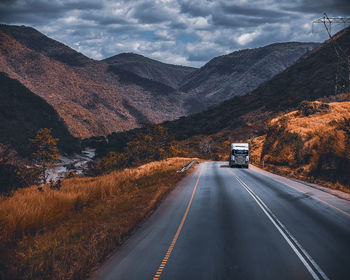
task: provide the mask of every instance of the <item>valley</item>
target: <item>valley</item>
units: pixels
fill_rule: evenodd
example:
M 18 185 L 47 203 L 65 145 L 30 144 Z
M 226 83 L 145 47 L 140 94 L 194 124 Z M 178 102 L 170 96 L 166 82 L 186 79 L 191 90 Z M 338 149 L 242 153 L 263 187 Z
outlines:
M 159 123 L 171 120 L 201 111 L 210 106 L 218 104 L 235 95 L 244 95 L 261 83 L 267 80 L 287 67 L 305 53 L 318 45 L 313 43 L 288 43 L 263 47 L 256 50 L 249 50 L 245 52 L 238 52 L 218 58 L 199 69 L 161 63 L 141 56 L 126 54 L 116 56 L 100 61 L 93 60 L 56 41 L 49 38 L 30 27 L 1 25 L 0 58 L 0 71 L 5 73 L 11 78 L 16 79 L 26 87 L 52 105 L 66 124 L 71 134 L 76 137 L 84 138 L 94 136 L 105 136 L 113 132 L 125 131 L 140 126 L 144 123 Z M 241 84 L 249 84 L 248 88 L 226 89 L 230 94 L 215 95 L 216 89 L 210 89 L 204 94 L 194 88 L 196 84 L 195 80 L 209 80 L 212 74 L 215 87 L 220 87 L 224 84 L 234 84 L 230 77 L 237 76 Z M 269 72 L 258 78 L 256 73 L 268 61 L 271 65 Z M 225 73 L 219 72 L 228 64 L 236 65 L 234 69 L 227 68 Z M 253 68 L 248 68 L 252 60 L 255 64 Z M 217 70 L 210 66 L 217 63 Z M 214 77 L 218 75 L 222 77 L 218 80 Z M 239 70 L 240 75 L 234 74 Z M 244 76 L 251 77 L 247 80 Z M 249 56 L 251 61 L 246 60 Z
M 350 273 L 347 264 L 349 259 L 350 176 L 350 85 L 344 84 L 341 94 L 335 88 L 339 64 L 334 45 L 350 53 L 350 26 L 323 43 L 285 42 L 238 50 L 214 57 L 199 68 L 165 63 L 133 52 L 121 53 L 99 60 L 90 58 L 30 27 L 0 24 L 0 213 L 7 213 L 0 216 L 0 279 L 129 279 L 220 279 L 343 279 Z M 229 148 L 232 141 L 249 143 L 249 169 L 228 168 Z M 189 170 L 183 169 L 190 162 Z

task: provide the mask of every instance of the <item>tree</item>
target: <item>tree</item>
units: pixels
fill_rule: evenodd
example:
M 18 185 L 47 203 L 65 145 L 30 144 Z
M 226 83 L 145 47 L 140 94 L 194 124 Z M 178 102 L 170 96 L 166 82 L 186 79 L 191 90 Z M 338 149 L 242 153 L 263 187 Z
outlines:
M 125 153 L 127 160 L 127 165 L 132 165 L 136 166 L 148 162 L 161 160 L 171 155 L 171 151 L 173 151 L 173 147 L 171 145 L 173 137 L 168 134 L 167 129 L 160 125 L 156 124 L 157 125 L 148 125 L 146 133 L 137 133 L 133 140 L 129 141 L 125 149 Z
M 48 174 L 48 169 L 53 166 L 54 162 L 60 159 L 59 152 L 57 146 L 59 139 L 52 137 L 51 133 L 52 129 L 45 128 L 38 130 L 37 134 L 34 138 L 30 140 L 33 152 L 32 154 L 33 158 L 40 166 L 41 172 L 41 176 L 40 174 L 41 179 L 44 184 L 47 182 Z
M 104 157 L 97 162 L 97 170 L 100 174 L 107 173 L 117 168 L 117 153 L 115 152 L 109 152 L 107 156 L 105 157 Z
M 41 171 L 36 167 L 31 167 L 27 166 L 25 159 L 21 159 L 18 155 L 14 149 L 7 145 L 0 143 L 0 193 L 10 193 L 11 191 L 21 187 L 27 187 L 27 186 L 40 183 L 39 176 Z

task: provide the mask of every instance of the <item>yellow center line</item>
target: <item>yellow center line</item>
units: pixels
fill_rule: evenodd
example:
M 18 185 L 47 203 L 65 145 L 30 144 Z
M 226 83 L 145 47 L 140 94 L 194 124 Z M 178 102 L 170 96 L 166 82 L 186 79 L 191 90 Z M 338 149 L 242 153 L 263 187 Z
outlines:
M 202 167 L 199 174 L 192 193 L 191 197 L 185 212 L 183 216 L 179 226 L 170 245 L 164 258 L 163 259 L 161 264 L 158 269 L 156 274 L 154 276 L 153 280 L 158 280 L 167 262 L 179 236 L 183 226 L 186 219 L 193 200 L 199 181 L 200 178 L 203 170 L 203 167 Z

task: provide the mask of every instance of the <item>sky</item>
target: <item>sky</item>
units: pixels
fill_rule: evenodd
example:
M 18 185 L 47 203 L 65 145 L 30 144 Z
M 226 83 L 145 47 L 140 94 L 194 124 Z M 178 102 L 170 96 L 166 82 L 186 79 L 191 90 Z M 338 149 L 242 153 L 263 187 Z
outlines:
M 273 43 L 290 41 L 319 42 L 325 41 L 328 37 L 323 24 L 316 24 L 312 32 L 312 21 L 323 16 L 324 11 L 331 17 L 350 16 L 350 5 L 349 0 L 240 0 L 190 0 L 186 1 L 180 0 L 119 0 L 0 0 L 0 23 L 31 26 L 48 36 L 65 44 L 89 57 L 100 60 L 124 52 L 133 52 L 168 63 L 199 67 L 214 57 L 242 49 L 259 47 Z M 331 31 L 343 29 L 343 25 L 335 25 Z

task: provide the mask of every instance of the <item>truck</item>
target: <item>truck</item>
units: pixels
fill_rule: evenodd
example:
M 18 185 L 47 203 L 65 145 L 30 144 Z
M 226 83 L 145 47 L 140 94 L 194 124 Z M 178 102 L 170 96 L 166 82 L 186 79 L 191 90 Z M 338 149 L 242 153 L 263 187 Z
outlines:
M 232 167 L 243 167 L 248 168 L 249 166 L 249 144 L 247 143 L 231 143 L 230 147 L 230 151 L 229 166 Z

